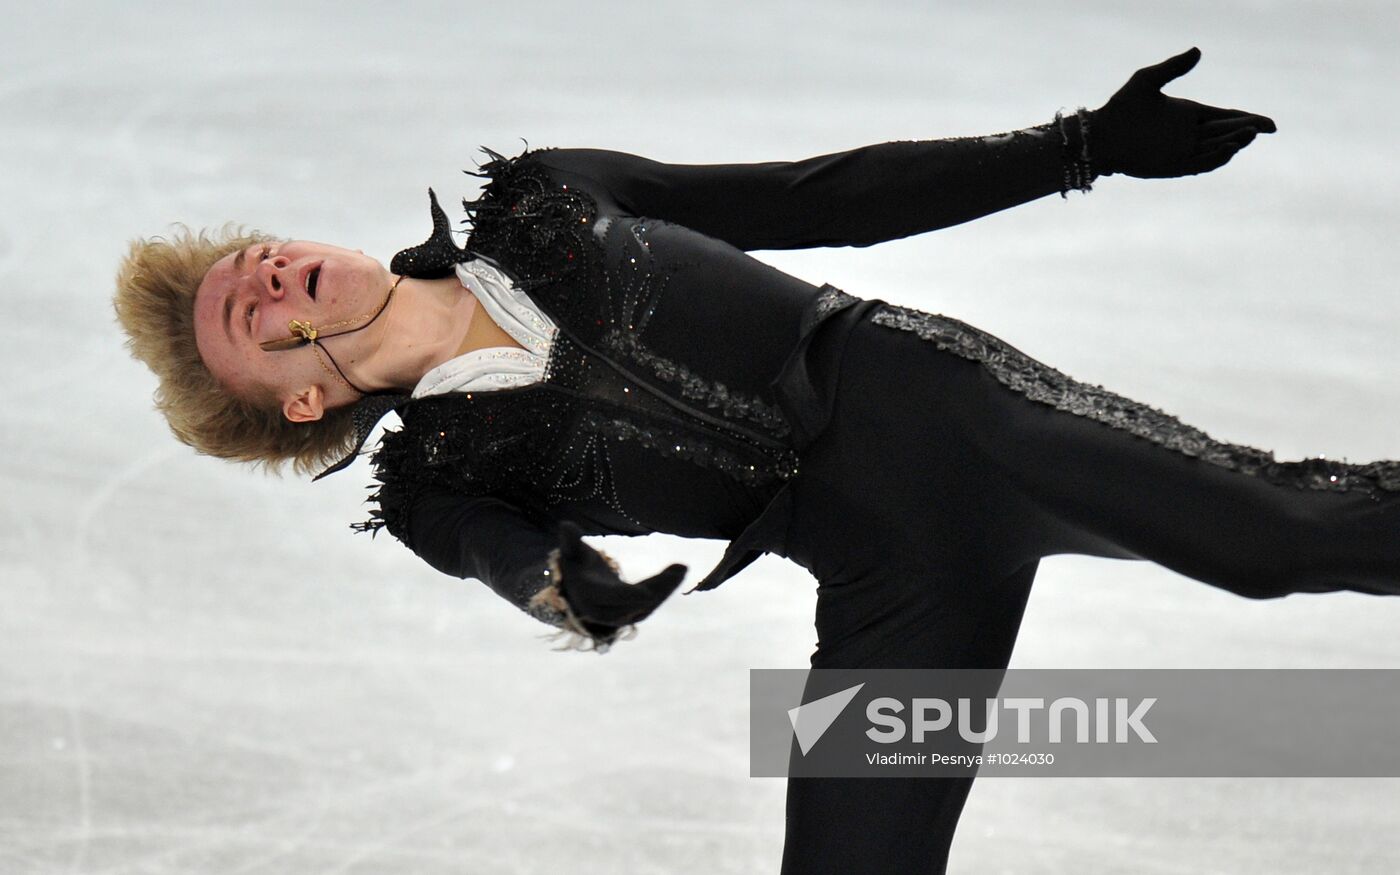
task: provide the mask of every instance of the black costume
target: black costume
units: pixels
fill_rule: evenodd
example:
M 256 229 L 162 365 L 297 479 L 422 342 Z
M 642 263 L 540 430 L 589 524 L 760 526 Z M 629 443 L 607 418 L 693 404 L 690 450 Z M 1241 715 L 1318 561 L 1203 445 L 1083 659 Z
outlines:
M 1005 667 L 1040 556 L 1068 552 L 1147 559 L 1252 598 L 1337 589 L 1394 593 L 1400 586 L 1400 463 L 1353 465 L 1324 459 L 1279 463 L 1264 451 L 1218 442 L 1159 411 L 1071 379 L 962 322 L 810 285 L 749 257 L 744 250 L 867 245 L 947 226 L 1089 182 L 1080 126 L 1059 122 L 995 137 L 880 144 L 792 163 L 679 167 L 600 150 L 539 150 L 488 162 L 465 251 L 454 245 L 435 199 L 433 238 L 396 256 L 391 271 L 423 278 L 447 276 L 457 261 L 484 256 L 503 268 L 560 327 L 542 383 L 523 388 L 421 399 L 371 396 L 359 404 L 360 440 L 388 409 L 398 409 L 404 427 L 386 435 L 373 460 L 380 485 L 370 531 L 383 526 L 442 572 L 479 579 L 538 618 L 558 625 L 564 617 L 530 599 L 550 583 L 547 559 L 566 520 L 590 534 L 669 533 L 731 540 L 725 559 L 697 587 L 712 589 L 765 550 L 790 557 L 818 580 L 816 667 Z M 941 871 L 971 778 L 790 780 L 785 873 Z

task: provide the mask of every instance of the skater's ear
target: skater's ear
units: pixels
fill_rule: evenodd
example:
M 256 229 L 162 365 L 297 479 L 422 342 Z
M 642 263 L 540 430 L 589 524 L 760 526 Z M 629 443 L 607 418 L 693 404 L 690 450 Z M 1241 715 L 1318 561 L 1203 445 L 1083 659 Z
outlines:
M 324 397 L 320 386 L 313 384 L 285 398 L 282 407 L 283 413 L 286 419 L 295 423 L 311 422 L 320 420 L 324 414 Z

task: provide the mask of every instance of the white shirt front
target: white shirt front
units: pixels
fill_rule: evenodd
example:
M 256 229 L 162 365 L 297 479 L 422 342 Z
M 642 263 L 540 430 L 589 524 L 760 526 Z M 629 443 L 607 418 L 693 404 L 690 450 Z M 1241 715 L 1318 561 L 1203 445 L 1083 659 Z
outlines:
M 543 379 L 546 361 L 557 330 L 555 325 L 506 274 L 485 259 L 479 258 L 456 265 L 458 281 L 478 299 L 478 311 L 472 318 L 489 317 L 522 347 L 495 347 L 473 350 L 449 360 L 427 372 L 411 393 L 414 399 L 457 392 L 498 390 L 528 385 Z

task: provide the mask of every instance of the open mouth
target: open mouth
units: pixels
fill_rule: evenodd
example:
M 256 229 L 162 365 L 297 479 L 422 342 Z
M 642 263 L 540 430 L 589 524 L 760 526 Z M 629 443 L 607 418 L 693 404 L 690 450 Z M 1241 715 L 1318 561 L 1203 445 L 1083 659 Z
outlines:
M 314 301 L 316 298 L 316 294 L 319 277 L 320 267 L 318 264 L 308 272 L 306 279 L 306 291 L 309 297 Z

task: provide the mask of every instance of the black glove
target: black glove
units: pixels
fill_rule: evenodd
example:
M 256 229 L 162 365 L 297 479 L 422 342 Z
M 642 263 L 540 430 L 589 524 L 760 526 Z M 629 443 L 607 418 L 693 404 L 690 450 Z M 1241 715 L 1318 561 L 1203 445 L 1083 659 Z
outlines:
M 556 555 L 558 574 L 555 585 L 574 616 L 597 642 L 610 645 L 623 627 L 640 622 L 652 613 L 681 583 L 687 570 L 685 565 L 673 564 L 655 576 L 634 584 L 624 583 L 604 556 L 582 541 L 582 531 L 573 523 L 565 522 L 560 525 L 560 546 Z
M 1161 87 L 1191 70 L 1200 59 L 1200 50 L 1193 48 L 1182 54 L 1138 71 L 1101 108 L 1090 113 L 1089 146 L 1093 171 L 1100 175 L 1119 173 L 1140 178 L 1165 178 L 1205 173 L 1225 164 L 1260 133 L 1275 133 L 1275 123 L 1265 116 L 1210 106 L 1161 94 Z

